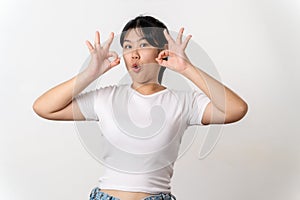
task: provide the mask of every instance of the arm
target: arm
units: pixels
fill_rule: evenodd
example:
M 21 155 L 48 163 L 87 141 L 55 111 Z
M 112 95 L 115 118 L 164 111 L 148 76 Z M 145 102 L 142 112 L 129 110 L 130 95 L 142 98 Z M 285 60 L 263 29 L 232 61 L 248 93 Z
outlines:
M 247 112 L 248 108 L 247 103 L 240 97 L 230 89 L 206 73 L 200 69 L 190 64 L 182 73 L 185 77 L 189 79 L 211 99 L 211 102 L 207 106 L 204 112 L 202 120 L 202 124 L 206 125 L 209 124 L 221 124 L 232 123 L 242 119 Z
M 168 67 L 168 68 L 181 74 L 190 80 L 210 98 L 211 102 L 207 106 L 204 112 L 202 119 L 202 124 L 222 124 L 231 123 L 242 119 L 247 112 L 248 108 L 246 102 L 231 90 L 220 82 L 215 79 L 203 71 L 194 66 L 189 60 L 184 52 L 187 45 L 192 35 L 187 36 L 186 40 L 182 42 L 183 27 L 181 28 L 178 35 L 176 41 L 165 31 L 165 36 L 168 41 L 169 49 L 163 51 L 158 55 L 157 62 L 162 65 Z M 168 56 L 168 61 L 162 59 Z
M 103 46 L 101 46 L 100 41 L 100 35 L 97 30 L 95 38 L 95 47 L 88 41 L 86 43 L 88 47 L 91 54 L 91 60 L 87 68 L 83 71 L 69 80 L 58 85 L 49 90 L 36 99 L 33 105 L 33 110 L 40 116 L 46 119 L 57 120 L 85 120 L 85 119 L 78 106 L 74 98 L 77 95 L 87 87 L 91 83 L 100 76 L 112 68 L 120 63 L 120 59 L 118 57 L 116 53 L 108 51 L 114 37 L 112 33 L 107 43 Z M 110 62 L 108 57 L 115 57 L 114 61 Z
M 46 119 L 57 120 L 86 120 L 82 114 L 79 109 L 78 105 L 73 101 L 73 97 L 74 97 L 87 87 L 93 80 L 88 74 L 87 71 L 83 71 L 83 72 L 74 77 L 69 80 L 58 85 L 49 90 L 36 99 L 33 105 L 34 111 L 41 117 Z M 74 87 L 74 93 L 72 92 Z M 76 83 L 76 88 L 75 86 Z

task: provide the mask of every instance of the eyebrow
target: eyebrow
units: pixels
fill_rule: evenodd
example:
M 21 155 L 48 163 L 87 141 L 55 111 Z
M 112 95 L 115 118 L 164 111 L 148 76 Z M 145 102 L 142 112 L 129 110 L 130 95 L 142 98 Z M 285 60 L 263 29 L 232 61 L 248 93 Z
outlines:
M 146 40 L 146 37 L 143 37 L 139 39 L 135 42 L 138 42 L 142 40 Z M 122 42 L 130 42 L 131 43 L 133 41 L 129 40 L 125 40 Z

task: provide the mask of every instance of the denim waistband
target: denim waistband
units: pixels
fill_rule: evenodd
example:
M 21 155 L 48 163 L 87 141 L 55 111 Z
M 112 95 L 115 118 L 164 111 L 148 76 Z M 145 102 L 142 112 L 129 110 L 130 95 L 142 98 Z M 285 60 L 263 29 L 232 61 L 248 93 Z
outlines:
M 90 200 L 119 200 L 121 199 L 112 196 L 106 193 L 102 192 L 100 188 L 98 187 L 96 187 L 91 191 L 90 196 Z M 140 200 L 176 200 L 176 197 L 170 193 L 158 193 L 160 194 L 156 194 L 148 196 Z

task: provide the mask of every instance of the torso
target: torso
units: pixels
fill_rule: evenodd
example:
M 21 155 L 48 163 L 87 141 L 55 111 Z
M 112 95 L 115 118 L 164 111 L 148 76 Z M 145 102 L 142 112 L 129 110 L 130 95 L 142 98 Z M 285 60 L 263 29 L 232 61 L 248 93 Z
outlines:
M 121 200 L 140 200 L 148 196 L 152 195 L 154 194 L 139 192 L 133 192 L 117 190 L 101 189 L 101 191 L 115 197 L 120 199 Z M 136 90 L 142 94 L 147 95 L 149 95 L 160 91 L 166 89 L 166 87 L 162 86 L 156 87 L 154 91 L 145 92 L 141 90 L 142 91 Z
M 136 94 L 128 88 L 128 85 L 121 85 L 120 87 L 112 86 L 105 89 L 103 94 L 109 95 L 109 101 L 105 98 L 99 98 L 99 105 L 108 105 L 107 102 L 112 102 L 116 99 L 120 100 L 120 94 L 124 98 L 124 102 L 128 102 L 128 98 L 130 98 L 128 105 L 129 111 L 137 116 L 144 114 L 143 109 L 147 110 L 153 105 L 162 105 L 160 107 L 171 110 L 162 116 L 157 116 L 157 118 L 161 118 L 166 120 L 165 128 L 159 131 L 164 131 L 166 134 L 158 134 L 154 137 L 150 137 L 149 141 L 140 139 L 137 143 L 134 138 L 130 137 L 119 131 L 118 127 L 110 124 L 113 120 L 112 111 L 106 106 L 102 106 L 101 109 L 97 107 L 95 109 L 98 115 L 109 116 L 102 121 L 102 131 L 111 143 L 129 152 L 139 151 L 143 148 L 143 153 L 150 152 L 169 144 L 169 148 L 165 149 L 173 149 L 169 152 L 162 151 L 159 158 L 163 157 L 161 164 L 155 165 L 155 153 L 150 155 L 150 162 L 145 167 L 135 166 L 141 173 L 144 170 L 152 170 L 166 164 L 176 160 L 180 141 L 184 130 L 186 129 L 186 115 L 187 109 L 183 109 L 185 101 L 183 100 L 185 96 L 180 96 L 182 93 L 174 94 L 168 90 L 163 86 L 159 86 L 155 88 L 140 87 L 137 89 L 130 87 L 139 93 L 146 95 L 150 95 L 165 90 L 161 95 L 153 95 L 148 98 Z M 143 176 L 143 174 L 134 176 L 131 180 L 130 174 L 117 171 L 107 168 L 105 174 L 100 179 L 99 187 L 101 191 L 122 200 L 141 200 L 158 192 L 152 186 L 159 188 L 160 192 L 170 190 L 170 179 L 173 173 L 173 166 L 168 166 Z M 102 157 L 116 159 L 124 154 L 112 154 L 107 153 Z M 140 192 L 133 192 L 130 188 L 141 188 Z M 143 164 L 143 158 L 137 159 L 132 160 Z M 137 122 L 143 121 L 143 117 L 138 117 Z M 131 165 L 126 165 L 124 169 L 121 167 L 122 171 Z M 140 113 L 135 109 L 141 108 Z M 171 145 L 168 141 L 174 141 Z M 182 103 L 177 104 L 178 100 Z M 124 188 L 122 185 L 129 186 Z M 178 133 L 174 135 L 177 130 Z
M 115 197 L 120 199 L 121 200 L 140 200 L 152 194 L 149 193 L 137 192 L 132 192 L 116 190 L 102 189 L 101 190 L 101 191 Z
M 132 192 L 117 190 L 115 190 L 101 189 L 101 191 L 110 195 L 111 196 L 113 196 L 122 200 L 140 200 L 146 197 L 151 195 L 150 193 L 138 192 Z M 159 86 L 159 87 L 154 89 L 154 91 L 151 91 L 147 92 L 140 90 L 142 91 L 136 90 L 140 93 L 146 95 L 152 94 L 160 91 L 165 89 L 167 88 L 163 86 Z

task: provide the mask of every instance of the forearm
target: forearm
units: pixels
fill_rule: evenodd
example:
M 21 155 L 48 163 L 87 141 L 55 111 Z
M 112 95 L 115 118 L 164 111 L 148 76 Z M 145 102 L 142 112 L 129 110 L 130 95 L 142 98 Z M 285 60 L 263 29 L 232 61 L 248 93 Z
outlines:
M 64 108 L 71 102 L 73 98 L 86 88 L 89 84 L 95 80 L 96 79 L 89 75 L 90 74 L 89 72 L 85 70 L 72 78 L 71 79 L 60 84 L 52 88 L 46 92 L 36 99 L 33 106 L 36 111 L 44 113 L 52 113 L 60 110 Z
M 221 111 L 224 113 L 235 112 L 237 109 L 242 110 L 246 108 L 247 106 L 246 102 L 242 99 L 240 97 L 227 87 L 200 69 L 192 65 L 191 65 L 181 74 L 183 75 L 190 80 L 209 97 L 214 105 Z

